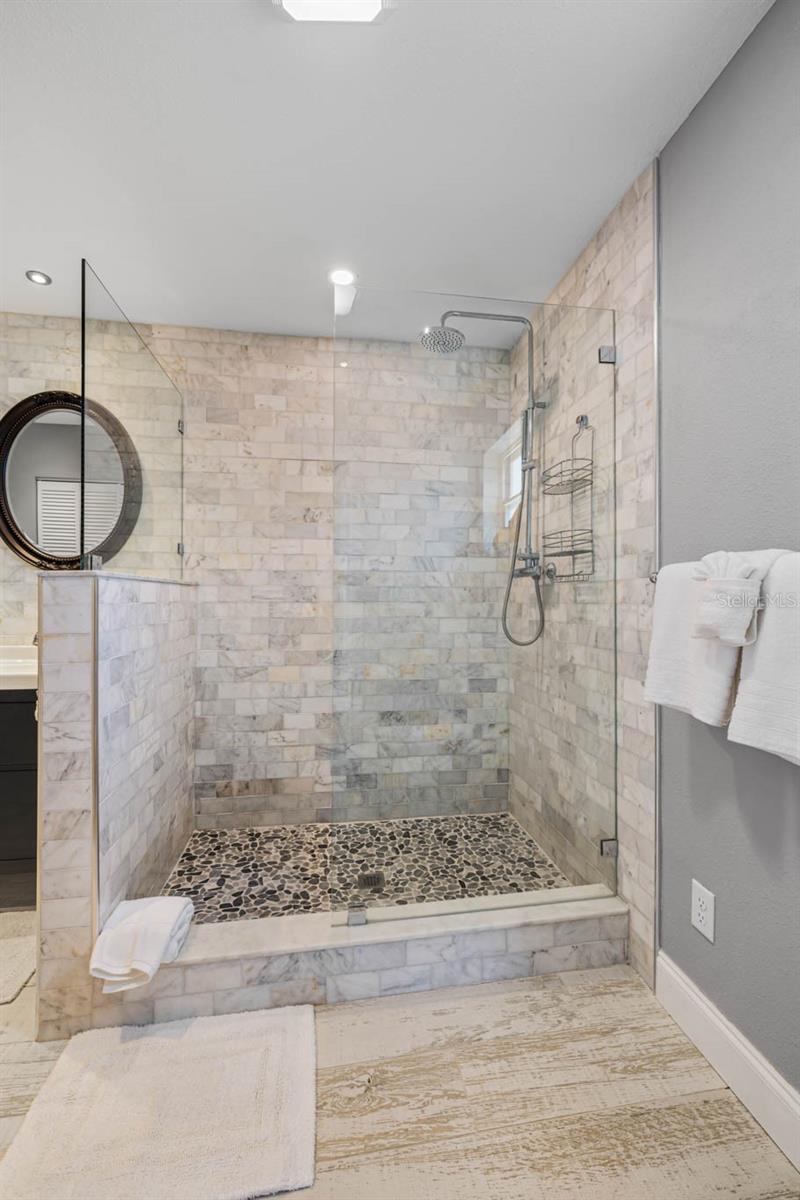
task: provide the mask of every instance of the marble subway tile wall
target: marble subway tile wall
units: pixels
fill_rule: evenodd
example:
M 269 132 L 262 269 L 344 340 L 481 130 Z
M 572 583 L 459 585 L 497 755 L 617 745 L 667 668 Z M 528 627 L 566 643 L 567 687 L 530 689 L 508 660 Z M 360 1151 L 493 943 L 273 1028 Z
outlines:
M 336 349 L 348 365 L 336 367 L 334 602 L 334 697 L 336 733 L 333 762 L 333 820 L 359 820 L 505 810 L 508 796 L 508 655 L 497 621 L 505 580 L 506 548 L 484 543 L 484 455 L 510 424 L 508 352 L 468 346 L 456 356 L 438 359 L 416 344 L 339 340 Z
M 93 1025 L 93 1010 L 102 1003 L 99 985 L 89 976 L 88 965 L 95 936 L 117 901 L 159 888 L 192 828 L 191 788 L 194 632 L 194 588 L 167 582 L 105 577 L 99 574 L 54 572 L 40 578 L 39 771 L 38 1036 L 42 1041 L 69 1036 Z
M 578 416 L 587 416 L 590 427 L 574 441 L 576 458 L 592 457 L 592 485 L 570 495 L 538 493 L 537 510 L 539 538 L 573 528 L 593 531 L 592 555 L 548 558 L 559 572 L 555 584 L 543 584 L 546 618 L 545 635 L 530 647 L 511 649 L 510 734 L 510 809 L 574 883 L 605 883 L 615 887 L 615 860 L 600 855 L 600 840 L 615 837 L 615 772 L 614 433 L 614 367 L 598 361 L 598 346 L 614 343 L 614 318 L 611 312 L 547 304 L 536 309 L 536 398 L 548 405 L 535 416 L 535 456 L 545 471 L 571 459 Z M 522 579 L 515 584 L 511 614 L 513 630 L 520 636 L 535 625 L 536 607 L 532 583 Z M 523 340 L 514 350 L 514 379 L 525 381 L 527 346 Z M 515 408 L 519 411 L 526 402 L 525 389 L 515 388 Z M 566 576 L 585 573 L 586 580 L 570 581 Z
M 183 414 L 182 397 L 160 364 L 134 329 L 124 321 L 89 319 L 86 328 L 86 396 L 109 410 L 124 426 L 136 449 L 142 468 L 142 500 L 141 509 L 131 536 L 114 558 L 104 565 L 108 570 L 171 579 L 181 578 L 182 564 L 177 545 L 182 539 L 182 438 L 177 425 Z M 90 461 L 87 465 L 87 479 L 91 468 Z
M 196 646 L 196 587 L 175 583 L 99 576 L 97 580 L 97 758 L 99 857 L 99 923 L 101 927 L 121 900 L 158 894 L 194 829 L 194 705 Z
M 470 351 L 460 363 L 432 359 L 415 345 L 348 341 L 348 373 L 337 368 L 336 438 L 334 443 L 334 346 L 330 340 L 153 326 L 146 331 L 158 356 L 181 383 L 187 402 L 186 471 L 186 577 L 199 584 L 196 791 L 199 828 L 504 808 L 507 794 L 506 675 L 495 622 L 502 567 L 481 545 L 482 454 L 508 422 L 508 367 L 501 352 Z
M 142 507 L 134 532 L 116 557 L 105 565 L 109 570 L 179 579 L 182 561 L 177 552 L 181 526 L 181 439 L 176 426 L 182 410 L 180 396 L 155 358 L 128 325 L 114 321 L 90 321 L 87 330 L 87 395 L 117 416 L 131 436 L 142 466 L 143 488 Z M 78 319 L 24 314 L 0 313 L 0 415 L 26 397 L 42 391 L 61 390 L 80 395 L 80 323 Z M 30 644 L 37 629 L 36 572 L 0 543 L 0 644 Z
M 41 391 L 59 390 L 80 393 L 80 325 L 77 319 L 0 312 L 0 417 L 22 399 Z M 13 553 L 5 544 L 0 542 L 0 645 L 31 644 L 38 627 L 36 572 Z
M 438 812 L 503 808 L 507 791 L 507 678 L 495 615 L 505 566 L 481 545 L 482 453 L 508 424 L 508 365 L 500 352 L 465 351 L 458 361 L 434 359 L 417 346 L 352 344 L 353 372 L 340 386 L 338 446 L 333 443 L 333 343 L 329 340 L 142 325 L 145 341 L 185 393 L 185 577 L 199 584 L 196 738 L 197 823 L 203 828 L 306 821 L 336 816 Z M 91 323 L 89 392 L 125 423 L 143 460 L 146 500 L 137 532 L 110 567 L 164 575 L 174 539 L 174 392 L 153 357 L 121 322 Z M 48 387 L 78 388 L 78 329 L 69 320 L 8 316 L 5 323 L 14 344 L 7 356 L 14 399 Z M 35 631 L 34 573 L 2 548 L 4 636 L 30 641 Z M 380 744 L 380 764 L 364 771 L 367 739 Z M 339 747 L 336 787 L 331 779 L 334 736 Z M 334 540 L 339 591 L 333 616 Z M 161 531 L 151 525 L 157 512 L 165 516 Z M 349 536 L 361 524 L 370 536 Z
M 92 983 L 87 970 L 94 936 L 96 847 L 94 821 L 94 761 L 93 714 L 95 699 L 95 580 L 90 576 L 55 573 L 39 580 L 40 644 L 38 711 L 39 763 L 38 790 L 39 824 L 38 859 L 37 1035 L 41 1041 L 62 1038 L 91 1027 Z
M 158 355 L 180 378 L 187 403 L 185 498 L 186 579 L 198 583 L 198 677 L 196 723 L 196 807 L 198 828 L 219 828 L 315 820 L 329 815 L 331 800 L 330 756 L 332 692 L 332 357 L 328 340 L 157 326 L 147 332 Z

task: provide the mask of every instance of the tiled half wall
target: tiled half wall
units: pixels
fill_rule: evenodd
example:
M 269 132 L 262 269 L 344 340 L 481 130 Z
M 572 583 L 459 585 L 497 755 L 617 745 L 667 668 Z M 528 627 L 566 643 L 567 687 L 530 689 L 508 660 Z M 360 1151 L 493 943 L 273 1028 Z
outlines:
M 196 650 L 196 589 L 192 586 L 120 577 L 98 577 L 96 581 L 97 609 L 97 778 L 99 853 L 99 922 L 100 928 L 120 901 L 158 893 L 193 831 L 194 715 L 194 685 Z
M 53 573 L 40 578 L 39 771 L 39 863 L 38 1028 L 40 1039 L 63 1037 L 90 1026 L 93 990 L 87 967 L 96 932 L 119 900 L 158 891 L 193 827 L 191 786 L 195 588 L 174 583 L 103 577 L 86 573 Z

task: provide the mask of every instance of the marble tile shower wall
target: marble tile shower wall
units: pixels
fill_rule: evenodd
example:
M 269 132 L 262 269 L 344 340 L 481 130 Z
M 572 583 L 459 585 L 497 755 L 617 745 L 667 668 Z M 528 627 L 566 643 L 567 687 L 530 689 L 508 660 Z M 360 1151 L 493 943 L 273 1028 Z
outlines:
M 295 823 L 327 817 L 331 806 L 333 482 L 332 350 L 328 340 L 157 326 L 148 332 L 155 350 L 181 378 L 187 403 L 185 474 L 186 579 L 198 583 L 198 673 L 196 721 L 196 821 L 199 828 L 228 828 L 277 822 Z
M 336 431 L 333 427 L 333 344 L 323 339 L 156 327 L 149 331 L 155 352 L 183 382 L 188 408 L 186 454 L 186 578 L 199 583 L 199 633 L 196 786 L 197 825 L 206 828 L 504 808 L 506 799 L 505 670 L 496 634 L 497 563 L 480 548 L 483 449 L 506 428 L 509 372 L 499 353 L 473 351 L 461 364 L 431 359 L 418 347 L 395 343 L 347 343 L 348 369 L 338 369 Z
M 467 348 L 456 357 L 437 359 L 415 344 L 336 341 L 348 367 L 337 367 L 335 420 L 334 667 L 335 730 L 332 819 L 354 820 L 505 810 L 508 793 L 508 657 L 497 619 L 505 578 L 505 560 L 484 545 L 483 455 L 507 429 L 509 421 L 509 368 L 507 351 Z
M 131 436 L 142 464 L 143 484 L 142 508 L 135 530 L 118 556 L 108 564 L 110 570 L 173 578 L 180 576 L 179 539 L 180 441 L 176 428 L 180 410 L 175 390 L 136 336 L 121 322 L 91 322 L 87 337 L 88 358 L 87 393 L 119 418 Z M 40 391 L 61 390 L 80 394 L 80 322 L 74 318 L 6 313 L 0 314 L 0 416 L 19 401 Z M 4 544 L 0 544 L 0 644 L 30 643 L 37 628 L 35 571 L 18 559 Z
M 352 373 L 337 380 L 340 398 L 336 447 L 333 434 L 333 346 L 329 340 L 143 325 L 148 344 L 185 389 L 185 578 L 199 583 L 196 748 L 197 823 L 204 828 L 340 817 L 502 809 L 507 793 L 507 673 L 494 619 L 504 567 L 480 548 L 482 453 L 508 422 L 508 367 L 498 352 L 467 351 L 458 361 L 434 359 L 415 345 L 354 343 Z M 145 503 L 137 531 L 116 566 L 137 574 L 169 574 L 174 568 L 175 396 L 146 352 L 123 325 L 94 323 L 91 332 L 91 396 L 117 413 L 133 437 L 144 467 Z M 8 373 L 7 404 L 44 389 L 79 390 L 79 327 L 72 319 L 5 314 L 2 364 Z M 30 641 L 36 630 L 35 573 L 0 546 L 3 641 Z M 330 774 L 334 742 L 338 748 L 336 782 Z M 336 614 L 333 607 L 333 567 L 337 572 Z
M 75 393 L 80 392 L 80 324 L 76 319 L 8 313 L 0 313 L 0 417 L 18 402 L 28 396 L 44 390 L 63 390 Z M 0 543 L 0 645 L 31 644 L 38 627 L 36 572 L 15 556 L 4 543 Z
M 543 587 L 546 615 L 545 635 L 531 647 L 516 649 L 511 658 L 510 727 L 511 811 L 574 883 L 614 883 L 614 860 L 600 856 L 600 840 L 615 836 L 615 656 L 613 479 L 614 465 L 614 367 L 598 362 L 598 346 L 614 342 L 613 313 L 556 306 L 540 309 L 535 348 L 537 395 L 548 407 L 537 414 L 535 456 L 545 470 L 570 457 L 577 416 L 586 414 L 593 431 L 582 433 L 575 446 L 576 455 L 594 457 L 592 488 L 569 495 L 541 494 L 538 505 L 539 536 L 574 527 L 593 530 L 593 557 L 552 558 L 560 577 L 593 569 L 586 582 L 561 580 Z M 515 630 L 526 632 L 536 611 L 533 590 L 527 580 L 515 584 L 512 619 Z M 525 380 L 525 342 L 516 347 L 513 359 L 514 380 Z M 515 388 L 515 411 L 525 406 L 524 388 Z
M 196 588 L 180 584 L 107 577 L 97 577 L 97 721 L 99 864 L 99 922 L 101 927 L 120 900 L 158 894 L 194 829 L 194 696 L 196 648 Z
M 93 985 L 87 971 L 95 930 L 93 903 L 96 862 L 94 828 L 94 764 L 93 711 L 96 692 L 93 660 L 95 651 L 94 578 L 55 572 L 51 578 L 41 578 L 38 596 L 40 638 L 38 709 L 38 803 L 39 815 L 38 854 L 37 1035 L 40 1040 L 60 1039 L 90 1027 Z
M 86 340 L 86 386 L 88 398 L 106 408 L 120 420 L 132 439 L 142 464 L 142 506 L 131 536 L 115 557 L 107 565 L 109 570 L 168 579 L 181 579 L 182 564 L 177 545 L 182 539 L 182 438 L 177 427 L 182 415 L 182 397 L 138 335 L 122 321 L 87 321 Z

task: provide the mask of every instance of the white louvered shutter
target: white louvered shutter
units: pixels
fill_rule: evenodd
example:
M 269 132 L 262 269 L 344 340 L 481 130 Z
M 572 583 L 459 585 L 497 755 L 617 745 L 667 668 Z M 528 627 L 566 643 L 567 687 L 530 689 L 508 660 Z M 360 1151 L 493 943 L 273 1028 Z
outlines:
M 80 487 L 77 481 L 37 479 L 37 544 L 46 553 L 64 556 L 79 554 L 80 522 Z
M 122 485 L 115 483 L 87 482 L 85 488 L 84 538 L 86 553 L 91 552 L 101 544 L 110 533 L 116 523 L 122 507 L 123 493 Z
M 74 555 L 80 553 L 80 484 L 74 481 L 37 479 L 37 513 L 38 545 L 44 552 L 64 556 Z M 123 491 L 121 483 L 88 482 L 85 486 L 85 522 L 84 534 L 86 551 L 90 552 L 102 543 L 114 527 L 122 507 Z

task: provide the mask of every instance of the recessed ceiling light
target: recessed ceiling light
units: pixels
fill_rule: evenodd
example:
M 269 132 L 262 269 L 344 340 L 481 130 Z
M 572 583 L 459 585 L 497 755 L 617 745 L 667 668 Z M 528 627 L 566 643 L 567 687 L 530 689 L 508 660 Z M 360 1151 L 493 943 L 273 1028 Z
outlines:
M 358 22 L 365 23 L 374 21 L 388 5 L 382 0 L 274 0 L 275 5 L 281 8 L 288 16 L 297 21 L 332 22 Z
M 344 360 L 339 362 L 339 364 L 338 364 L 340 368 L 347 368 L 349 364 L 348 361 Z
M 345 268 L 331 270 L 328 277 L 330 282 L 335 285 L 344 286 L 349 286 L 353 284 L 355 279 L 355 275 L 353 271 Z
M 41 271 L 35 270 L 28 270 L 25 273 L 27 279 L 31 282 L 39 285 L 46 286 L 52 284 L 52 278 L 47 274 Z

